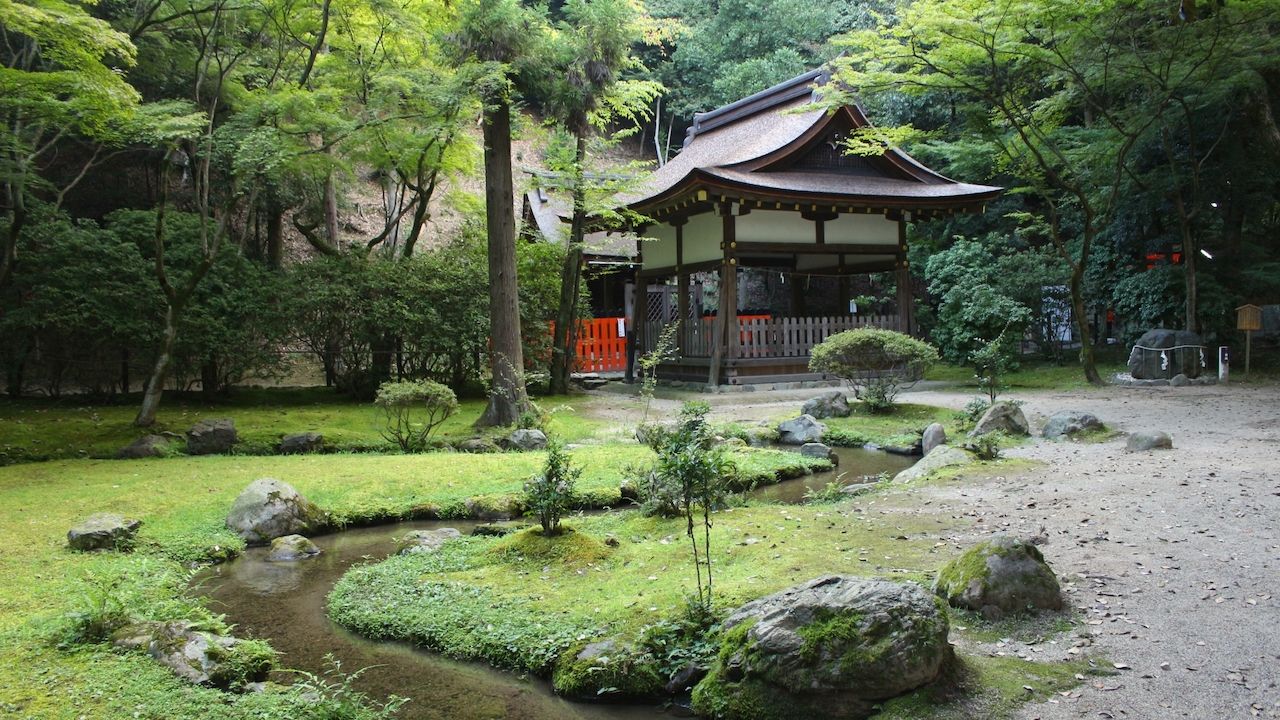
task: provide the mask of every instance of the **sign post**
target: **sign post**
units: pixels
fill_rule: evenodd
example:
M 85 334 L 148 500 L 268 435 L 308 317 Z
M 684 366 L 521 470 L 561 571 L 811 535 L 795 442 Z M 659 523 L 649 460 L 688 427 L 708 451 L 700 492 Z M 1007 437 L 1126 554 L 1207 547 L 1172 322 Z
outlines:
M 1245 332 L 1246 339 L 1245 377 L 1247 381 L 1249 375 L 1251 356 L 1251 339 L 1252 331 L 1262 330 L 1262 314 L 1260 306 L 1249 304 L 1237 307 L 1237 329 Z

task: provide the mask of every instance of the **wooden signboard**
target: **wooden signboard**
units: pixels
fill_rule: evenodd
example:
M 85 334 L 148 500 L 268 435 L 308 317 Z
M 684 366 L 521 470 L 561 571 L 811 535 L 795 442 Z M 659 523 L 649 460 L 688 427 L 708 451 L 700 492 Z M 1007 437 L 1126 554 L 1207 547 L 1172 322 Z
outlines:
M 1247 304 L 1237 308 L 1237 329 L 1244 331 L 1258 331 L 1262 329 L 1262 312 L 1260 307 L 1252 304 Z
M 1247 304 L 1237 308 L 1237 329 L 1246 333 L 1245 375 L 1247 379 L 1250 370 L 1251 350 L 1251 333 L 1262 329 L 1262 312 L 1260 307 L 1252 304 Z

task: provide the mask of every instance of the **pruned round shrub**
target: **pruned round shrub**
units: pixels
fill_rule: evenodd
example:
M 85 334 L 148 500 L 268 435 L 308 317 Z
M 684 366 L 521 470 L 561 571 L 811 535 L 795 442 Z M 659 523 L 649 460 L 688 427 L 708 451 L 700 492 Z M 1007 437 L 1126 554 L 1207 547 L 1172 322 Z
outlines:
M 905 386 L 921 378 L 926 370 L 939 359 L 937 350 L 927 343 L 898 332 L 874 328 L 861 328 L 833 334 L 812 350 L 809 366 L 811 370 L 836 376 L 846 381 L 859 399 L 873 412 L 891 412 L 898 392 Z
M 397 443 L 404 452 L 423 450 L 431 433 L 458 409 L 458 402 L 455 393 L 447 386 L 428 380 L 386 382 L 378 388 L 375 404 L 383 410 L 386 423 L 382 434 L 385 439 Z

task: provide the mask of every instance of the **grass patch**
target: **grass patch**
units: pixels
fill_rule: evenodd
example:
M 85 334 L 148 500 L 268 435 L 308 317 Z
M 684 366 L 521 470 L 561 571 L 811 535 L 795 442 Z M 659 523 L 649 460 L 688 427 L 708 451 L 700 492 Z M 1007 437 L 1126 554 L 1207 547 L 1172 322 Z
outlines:
M 848 418 L 828 418 L 821 421 L 829 428 L 822 440 L 838 446 L 858 446 L 871 442 L 879 445 L 912 444 L 927 426 L 935 422 L 943 424 L 949 436 L 957 435 L 961 426 L 954 410 L 932 406 L 907 403 L 897 404 L 893 413 L 885 414 L 870 413 L 862 403 L 855 403 L 850 406 L 854 410 Z
M 233 556 L 243 543 L 222 525 L 234 497 L 254 478 L 273 475 L 289 483 L 341 521 L 352 523 L 411 516 L 426 509 L 462 509 L 470 496 L 517 496 L 525 479 L 542 468 L 544 453 L 477 455 L 438 453 L 414 455 L 350 455 L 247 457 L 192 457 L 131 461 L 65 460 L 0 468 L 0 573 L 7 581 L 0 584 L 0 715 L 22 718 L 130 717 L 141 708 L 145 717 L 290 720 L 313 717 L 310 705 L 269 693 L 237 696 L 186 686 L 142 653 L 116 653 L 97 643 L 60 650 L 57 645 L 83 637 L 92 617 L 118 606 L 136 618 L 217 620 L 184 595 L 190 564 Z M 95 511 L 117 512 L 144 521 L 133 554 L 70 552 L 64 534 L 76 522 Z M 631 444 L 587 446 L 571 451 L 585 469 L 579 488 L 595 497 L 617 500 L 622 466 L 652 458 L 647 447 Z M 744 453 L 745 463 L 764 475 L 791 466 L 794 454 L 755 450 Z M 521 561 L 521 573 L 539 573 L 541 565 Z
M 1010 389 L 1024 389 L 1062 390 L 1091 387 L 1085 379 L 1082 367 L 1072 357 L 1061 364 L 1045 360 L 1023 359 L 1018 370 L 1002 376 L 1001 383 Z M 964 387 L 972 387 L 978 392 L 979 386 L 972 367 L 938 362 L 926 372 L 925 380 L 951 383 Z M 1122 350 L 1108 350 L 1098 352 L 1097 360 L 1098 372 L 1105 380 L 1118 373 L 1127 372 L 1126 359 Z
M 1018 708 L 1026 703 L 1041 701 L 1081 684 L 1077 677 L 1091 671 L 1087 661 L 1064 663 L 1039 663 L 1008 657 L 960 656 L 945 679 L 934 685 L 886 702 L 876 717 L 880 720 L 915 720 L 926 717 L 938 720 L 967 720 L 971 718 L 1007 718 Z
M 226 400 L 209 403 L 197 394 L 168 392 L 154 427 L 143 429 L 132 426 L 138 403 L 122 401 L 118 404 L 88 403 L 79 398 L 0 400 L 0 464 L 72 458 L 108 458 L 142 435 L 165 432 L 182 434 L 202 418 L 230 417 L 235 421 L 240 441 L 234 451 L 239 454 L 272 454 L 284 434 L 311 431 L 322 433 L 328 450 L 389 452 L 398 449 L 382 437 L 383 413 L 371 403 L 352 402 L 328 388 L 238 390 Z M 607 425 L 602 421 L 588 419 L 575 411 L 576 396 L 553 396 L 537 400 L 549 416 L 548 432 L 570 443 L 590 439 Z M 442 424 L 432 438 L 455 442 L 475 435 L 471 425 L 485 407 L 483 399 L 462 400 L 458 412 Z
M 607 636 L 635 642 L 650 625 L 679 617 L 696 583 L 683 519 L 648 518 L 628 511 L 575 518 L 573 538 L 539 539 L 542 543 L 566 542 L 565 558 L 574 558 L 583 536 L 597 539 L 616 538 L 618 546 L 589 561 L 557 561 L 545 549 L 534 556 L 505 550 L 504 540 L 472 539 L 449 545 L 449 557 L 421 561 L 409 573 L 400 557 L 360 569 L 341 579 L 330 600 L 333 619 L 361 633 L 372 627 L 379 637 L 420 641 L 439 652 L 510 666 L 506 648 L 491 658 L 462 644 L 468 635 L 422 634 L 419 628 L 456 626 L 455 609 L 417 599 L 426 588 L 447 587 L 479 593 L 487 605 L 469 604 L 507 638 L 540 638 L 532 624 L 554 622 L 556 638 L 585 632 L 587 640 Z M 720 611 L 823 574 L 840 573 L 925 580 L 940 562 L 933 540 L 952 520 L 908 515 L 891 519 L 868 516 L 854 501 L 819 507 L 750 504 L 714 514 L 712 540 L 715 605 Z M 524 666 L 532 668 L 544 654 L 544 646 L 535 643 L 520 652 L 530 655 Z M 487 603 L 515 610 L 496 620 L 490 616 Z

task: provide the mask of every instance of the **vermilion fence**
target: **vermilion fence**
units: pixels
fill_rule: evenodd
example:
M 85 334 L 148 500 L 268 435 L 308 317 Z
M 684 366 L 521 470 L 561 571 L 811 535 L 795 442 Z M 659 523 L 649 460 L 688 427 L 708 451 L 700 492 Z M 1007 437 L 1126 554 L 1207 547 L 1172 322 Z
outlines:
M 624 318 L 596 318 L 579 322 L 576 346 L 576 357 L 575 372 L 595 372 L 626 371 L 626 324 Z M 554 334 L 554 322 L 551 329 Z

